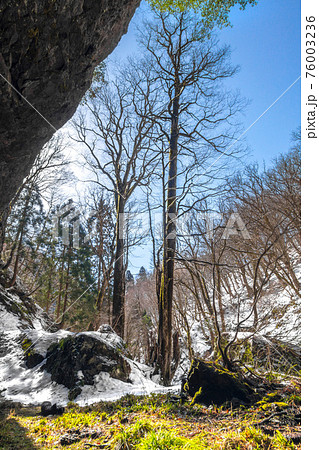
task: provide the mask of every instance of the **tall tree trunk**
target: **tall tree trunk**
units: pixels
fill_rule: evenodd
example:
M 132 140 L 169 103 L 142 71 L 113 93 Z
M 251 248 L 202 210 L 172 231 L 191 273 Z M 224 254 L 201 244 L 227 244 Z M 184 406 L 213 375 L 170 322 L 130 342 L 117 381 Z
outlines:
M 124 243 L 124 221 L 125 199 L 118 193 L 116 194 L 117 208 L 116 244 L 116 248 L 114 268 L 113 302 L 112 319 L 112 324 L 113 328 L 118 335 L 124 338 L 125 318 L 125 275 L 124 252 L 125 248 Z
M 217 295 L 219 311 L 221 322 L 221 328 L 222 332 L 226 332 L 225 318 L 224 315 L 224 308 L 222 302 L 222 297 L 221 290 L 222 286 L 221 279 L 221 272 L 219 267 L 217 267 L 217 281 L 216 279 L 217 284 L 216 289 L 217 287 Z
M 48 287 L 46 295 L 46 313 L 49 313 L 49 308 L 51 305 L 52 286 L 53 271 L 54 267 L 53 263 L 52 262 L 50 269 L 48 283 Z
M 167 195 L 167 204 L 166 223 L 164 241 L 163 266 L 160 295 L 159 308 L 158 350 L 158 363 L 164 385 L 168 385 L 171 380 L 172 342 L 172 312 L 173 298 L 175 254 L 176 250 L 176 226 L 177 204 L 176 199 L 177 177 L 178 138 L 179 99 L 178 89 L 173 102 L 173 112 L 171 124 L 171 134 L 169 154 L 169 169 Z
M 62 291 L 64 274 L 65 252 L 67 246 L 63 245 L 62 257 L 59 277 L 59 288 L 57 305 L 56 312 L 56 320 L 60 320 L 61 301 L 62 299 Z
M 24 233 L 24 228 L 22 225 L 22 228 L 20 232 L 20 236 L 16 253 L 16 256 L 13 271 L 13 275 L 9 285 L 10 287 L 14 285 L 16 281 L 18 270 L 19 265 L 20 255 L 22 248 L 23 239 Z
M 103 269 L 103 275 L 102 280 L 100 283 L 100 289 L 99 289 L 97 298 L 96 303 L 96 307 L 97 311 L 96 315 L 94 319 L 90 324 L 90 328 L 93 330 L 97 330 L 102 324 L 102 310 L 104 305 L 105 307 L 106 299 L 106 293 L 109 287 L 110 275 L 110 274 L 109 270 L 106 271 L 104 267 Z
M 63 306 L 62 317 L 60 324 L 62 326 L 64 323 L 65 319 L 65 315 L 67 306 L 69 290 L 70 274 L 71 253 L 71 247 L 69 246 L 68 250 L 67 269 L 66 274 L 66 278 L 65 289 Z

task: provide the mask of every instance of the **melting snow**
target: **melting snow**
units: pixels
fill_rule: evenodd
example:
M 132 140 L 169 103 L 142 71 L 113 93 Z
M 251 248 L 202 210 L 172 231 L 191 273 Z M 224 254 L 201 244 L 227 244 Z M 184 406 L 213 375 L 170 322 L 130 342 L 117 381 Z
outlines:
M 65 330 L 61 330 L 52 333 L 43 329 L 41 317 L 42 311 L 39 307 L 32 320 L 33 328 L 17 314 L 7 311 L 4 305 L 0 304 L 0 394 L 10 400 L 24 404 L 40 404 L 44 401 L 67 405 L 69 389 L 52 381 L 51 376 L 46 370 L 42 370 L 45 361 L 34 368 L 28 369 L 23 359 L 24 353 L 21 347 L 21 343 L 26 337 L 32 341 L 35 352 L 45 356 L 47 350 L 52 343 L 57 342 L 61 339 L 76 334 Z M 130 383 L 111 378 L 109 374 L 102 372 L 96 375 L 93 386 L 85 385 L 82 389 L 82 393 L 76 398 L 76 402 L 81 405 L 91 404 L 97 402 L 115 400 L 127 394 L 134 394 L 138 395 L 149 394 L 153 392 L 162 392 L 175 391 L 179 389 L 179 385 L 168 388 L 163 387 L 151 379 L 151 368 L 126 358 L 131 367 Z M 121 338 L 113 333 L 102 330 L 104 332 L 90 332 L 78 333 L 91 336 L 107 343 L 114 348 L 121 348 L 123 344 Z M 16 295 L 6 293 L 6 300 L 16 303 L 22 302 Z

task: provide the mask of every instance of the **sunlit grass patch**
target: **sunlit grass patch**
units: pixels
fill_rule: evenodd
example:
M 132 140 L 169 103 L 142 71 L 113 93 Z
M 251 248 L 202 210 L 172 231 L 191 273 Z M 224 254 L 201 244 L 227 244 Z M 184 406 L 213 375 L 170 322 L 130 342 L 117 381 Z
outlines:
M 126 396 L 116 402 L 103 402 L 85 407 L 81 407 L 71 402 L 63 415 L 43 417 L 36 415 L 38 408 L 32 413 L 26 409 L 17 411 L 16 415 L 11 414 L 10 418 L 15 421 L 9 426 L 17 426 L 16 432 L 21 434 L 26 443 L 25 447 L 13 446 L 0 446 L 0 450 L 22 449 L 67 449 L 106 448 L 110 450 L 168 450 L 172 449 L 199 450 L 284 450 L 301 448 L 291 443 L 286 437 L 298 432 L 298 427 L 290 427 L 288 419 L 294 412 L 298 412 L 299 392 L 288 390 L 285 395 L 266 394 L 261 402 L 250 407 L 234 409 L 228 404 L 218 407 L 213 405 L 209 407 L 187 401 L 182 404 L 173 397 L 163 394 L 140 397 Z M 266 417 L 275 416 L 275 423 L 267 422 L 267 426 L 271 425 L 271 433 L 257 425 Z M 263 405 L 272 405 L 274 409 L 268 408 L 264 409 Z M 63 437 L 71 443 L 60 443 Z M 283 417 L 287 418 L 288 422 L 283 426 Z M 72 436 L 75 436 L 76 442 L 72 442 Z
M 123 450 L 129 450 L 133 449 L 146 450 L 160 450 L 175 449 L 204 450 L 209 448 L 203 439 L 186 437 L 181 434 L 187 434 L 189 431 L 187 425 L 185 428 L 171 422 L 156 422 L 144 419 L 140 420 L 138 419 L 133 425 L 114 430 L 114 436 L 110 444 L 110 449 Z
M 153 429 L 154 424 L 149 421 L 143 419 L 141 420 L 137 420 L 135 424 L 128 427 L 122 426 L 119 428 L 112 430 L 112 434 L 115 434 L 111 442 L 111 448 L 115 448 L 118 450 L 135 449 L 143 437 Z
M 177 435 L 174 432 L 166 430 L 160 430 L 158 431 L 152 431 L 145 436 L 141 441 L 138 447 L 139 450 L 163 450 L 170 449 L 201 450 L 210 448 L 198 438 L 194 438 L 192 439 Z
M 239 432 L 231 432 L 224 436 L 219 442 L 214 445 L 213 450 L 284 450 L 292 450 L 297 448 L 294 444 L 288 441 L 281 433 L 277 431 L 274 437 L 272 437 L 264 433 L 260 430 L 254 427 L 249 427 Z

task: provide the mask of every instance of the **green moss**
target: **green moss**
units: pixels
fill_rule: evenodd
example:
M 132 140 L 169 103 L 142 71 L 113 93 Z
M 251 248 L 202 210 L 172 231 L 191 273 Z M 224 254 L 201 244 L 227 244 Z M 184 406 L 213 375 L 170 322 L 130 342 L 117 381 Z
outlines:
M 22 341 L 22 344 L 21 345 L 23 350 L 26 351 L 32 346 L 32 341 L 30 339 L 26 338 Z
M 256 421 L 256 408 L 234 412 L 224 408 L 209 408 L 199 405 L 193 405 L 188 402 L 182 405 L 171 403 L 169 395 L 159 394 L 154 394 L 149 396 L 138 396 L 128 395 L 115 402 L 102 402 L 82 408 L 71 402 L 62 416 L 45 418 L 21 413 L 15 417 L 16 424 L 20 429 L 19 435 L 21 440 L 20 447 L 18 440 L 4 448 L 20 449 L 39 448 L 46 450 L 54 448 L 61 448 L 60 437 L 64 434 L 72 434 L 76 430 L 84 433 L 94 431 L 102 432 L 99 438 L 85 437 L 68 448 L 81 449 L 89 447 L 104 447 L 113 450 L 175 450 L 179 449 L 190 450 L 284 450 L 301 448 L 291 443 L 286 437 L 276 431 L 274 436 L 263 433 L 260 429 L 255 427 Z M 33 447 L 28 447 L 28 441 L 35 443 Z M 277 398 L 273 395 L 264 397 L 270 399 Z M 0 430 L 0 449 L 2 443 Z
M 290 405 L 287 403 L 283 402 L 279 402 L 265 403 L 259 402 L 260 404 L 261 409 L 265 410 L 274 409 L 281 410 L 285 409 Z
M 199 397 L 202 393 L 202 387 L 200 387 L 200 388 L 195 394 L 190 404 L 191 406 L 196 403 L 196 398 Z
M 220 373 L 221 374 L 226 374 L 234 379 L 234 380 L 239 381 L 240 381 L 240 378 L 238 374 L 239 373 L 233 372 L 227 369 L 221 365 L 217 363 L 213 363 L 212 361 L 211 365 L 215 368 L 216 372 Z
M 208 449 L 207 445 L 197 438 L 191 439 L 177 435 L 172 431 L 161 429 L 157 431 L 152 430 L 142 439 L 138 445 L 138 450 L 155 450 L 180 449 L 197 450 Z
M 27 338 L 26 338 L 22 341 L 21 346 L 22 348 L 26 357 L 30 357 L 35 354 L 34 350 L 32 346 L 33 346 L 33 344 L 31 340 Z
M 282 401 L 283 398 L 282 397 L 276 390 L 275 392 L 267 393 L 260 401 L 256 403 L 257 405 L 270 404 L 275 403 L 273 402 L 278 402 Z
M 67 337 L 59 340 L 59 342 L 51 344 L 48 350 L 48 352 L 51 352 L 58 349 L 62 351 L 64 350 L 65 346 L 69 340 L 73 339 L 69 337 Z

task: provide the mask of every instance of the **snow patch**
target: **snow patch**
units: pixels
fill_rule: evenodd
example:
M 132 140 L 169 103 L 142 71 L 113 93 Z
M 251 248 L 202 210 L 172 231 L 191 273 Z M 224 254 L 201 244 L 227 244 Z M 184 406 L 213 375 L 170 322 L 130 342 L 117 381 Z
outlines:
M 0 294 L 4 296 L 4 302 L 0 304 L 0 392 L 6 399 L 27 405 L 29 404 L 38 405 L 45 401 L 65 406 L 68 402 L 69 390 L 64 386 L 52 381 L 50 374 L 41 367 L 45 364 L 45 360 L 32 369 L 28 369 L 24 360 L 24 353 L 21 344 L 26 338 L 32 342 L 32 346 L 27 351 L 31 349 L 45 357 L 47 351 L 51 344 L 58 342 L 63 338 L 77 335 L 74 333 L 64 330 L 49 333 L 50 325 L 47 325 L 47 330 L 43 328 L 44 314 L 40 307 L 35 307 L 35 313 L 27 315 L 30 322 L 23 319 L 19 313 L 14 314 L 15 308 L 7 310 L 7 303 L 23 305 L 19 297 L 6 291 L 1 287 Z M 93 385 L 83 385 L 81 394 L 74 400 L 81 405 L 88 405 L 96 402 L 116 400 L 127 394 L 143 395 L 155 392 L 174 392 L 180 389 L 179 385 L 168 388 L 159 385 L 157 381 L 151 379 L 151 368 L 125 357 L 131 368 L 130 382 L 125 382 L 112 378 L 108 373 L 102 372 L 95 376 Z M 96 332 L 85 332 L 76 334 L 93 337 L 117 350 L 125 350 L 125 345 L 121 338 L 115 334 L 108 325 Z M 80 379 L 83 378 L 83 373 L 78 373 Z

